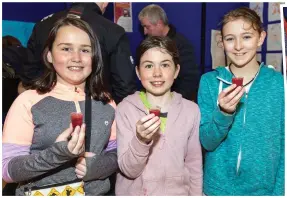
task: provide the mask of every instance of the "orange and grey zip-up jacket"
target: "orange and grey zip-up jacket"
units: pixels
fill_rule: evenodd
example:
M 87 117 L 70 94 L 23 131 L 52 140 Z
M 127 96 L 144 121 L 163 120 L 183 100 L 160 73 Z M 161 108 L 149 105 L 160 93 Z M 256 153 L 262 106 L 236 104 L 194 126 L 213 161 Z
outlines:
M 85 116 L 85 95 L 84 91 L 76 87 L 69 87 L 58 82 L 51 92 L 44 94 L 38 94 L 36 90 L 29 90 L 19 95 L 12 105 L 7 115 L 3 129 L 2 148 L 2 173 L 3 179 L 7 182 L 18 182 L 21 184 L 16 191 L 16 195 L 23 195 L 27 186 L 38 187 L 67 183 L 80 180 L 76 177 L 75 170 L 75 166 L 78 156 L 70 153 L 67 147 L 67 141 L 63 141 L 55 143 L 56 138 L 65 130 L 69 127 L 70 121 L 70 113 L 75 112 L 80 109 Z M 110 185 L 108 177 L 118 169 L 116 149 L 116 131 L 114 119 L 115 113 L 115 103 L 104 104 L 100 101 L 91 100 L 91 132 L 90 151 L 96 154 L 94 157 L 86 158 L 87 168 L 87 175 L 83 178 L 85 193 L 87 195 L 102 195 L 109 191 Z

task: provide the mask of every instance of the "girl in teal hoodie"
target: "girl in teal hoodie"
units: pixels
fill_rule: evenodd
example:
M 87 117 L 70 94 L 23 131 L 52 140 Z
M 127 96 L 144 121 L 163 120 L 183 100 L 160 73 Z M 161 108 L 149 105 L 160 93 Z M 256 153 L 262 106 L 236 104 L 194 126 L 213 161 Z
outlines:
M 267 66 L 256 61 L 256 49 L 263 44 L 266 34 L 262 27 L 260 17 L 254 11 L 247 8 L 238 8 L 225 15 L 222 22 L 222 39 L 221 43 L 231 63 L 227 66 L 218 67 L 215 71 L 204 74 L 201 79 L 198 96 L 198 101 L 201 113 L 200 132 L 200 139 L 201 143 L 207 152 L 205 157 L 203 190 L 205 195 L 284 195 L 284 88 L 283 77 L 281 73 L 275 71 L 271 66 Z M 232 78 L 243 77 L 243 82 L 242 86 L 236 82 L 232 83 Z

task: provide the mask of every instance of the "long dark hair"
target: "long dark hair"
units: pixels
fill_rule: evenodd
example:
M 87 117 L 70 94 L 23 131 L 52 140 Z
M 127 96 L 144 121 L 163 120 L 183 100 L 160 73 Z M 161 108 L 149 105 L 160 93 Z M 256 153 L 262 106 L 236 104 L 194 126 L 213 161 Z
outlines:
M 50 32 L 43 52 L 42 57 L 45 67 L 44 74 L 33 82 L 31 88 L 36 89 L 38 93 L 43 94 L 51 91 L 55 86 L 57 81 L 57 77 L 56 72 L 53 66 L 47 59 L 47 55 L 49 51 L 52 51 L 53 44 L 56 38 L 58 32 L 61 27 L 68 26 L 74 26 L 82 30 L 87 33 L 90 39 L 92 48 L 92 72 L 86 80 L 86 94 L 91 95 L 93 99 L 101 101 L 105 103 L 109 102 L 111 99 L 111 94 L 107 90 L 106 86 L 104 85 L 103 78 L 104 73 L 103 68 L 103 64 L 101 51 L 99 42 L 96 36 L 91 28 L 88 23 L 78 18 L 70 17 L 66 17 L 58 20 L 54 25 Z

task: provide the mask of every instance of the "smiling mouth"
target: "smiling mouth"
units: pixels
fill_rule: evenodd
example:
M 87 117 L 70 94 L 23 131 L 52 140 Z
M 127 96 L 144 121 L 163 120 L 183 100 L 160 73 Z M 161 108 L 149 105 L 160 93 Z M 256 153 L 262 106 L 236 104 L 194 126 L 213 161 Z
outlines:
M 164 83 L 164 81 L 153 81 L 155 82 L 150 82 L 153 86 L 158 87 L 162 86 Z
M 234 53 L 235 56 L 242 56 L 246 54 L 247 53 Z
M 69 70 L 74 71 L 79 71 L 83 70 L 84 67 L 78 66 L 72 66 L 68 67 Z

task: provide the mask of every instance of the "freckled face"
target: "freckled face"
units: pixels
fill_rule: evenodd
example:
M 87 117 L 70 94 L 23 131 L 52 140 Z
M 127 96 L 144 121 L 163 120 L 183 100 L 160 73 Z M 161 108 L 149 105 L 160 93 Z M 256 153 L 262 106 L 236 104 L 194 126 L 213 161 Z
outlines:
M 223 38 L 223 43 L 226 54 L 230 59 L 233 64 L 239 67 L 243 67 L 250 64 L 256 64 L 256 54 L 257 48 L 263 44 L 266 34 L 264 30 L 260 35 L 258 31 L 253 28 L 251 24 L 243 19 L 236 19 L 225 24 L 222 30 Z
M 178 75 L 180 67 L 179 65 L 175 66 L 172 56 L 167 53 L 164 49 L 160 48 L 151 48 L 145 52 L 142 56 L 140 60 L 140 65 L 136 67 L 136 71 L 139 79 L 140 79 L 142 84 L 146 91 L 156 96 L 161 96 L 169 92 L 172 85 L 174 81 Z

